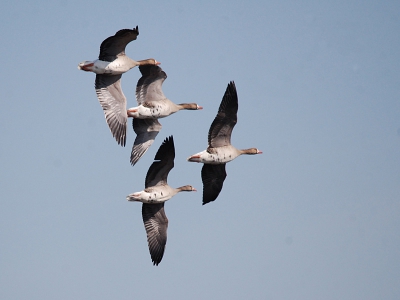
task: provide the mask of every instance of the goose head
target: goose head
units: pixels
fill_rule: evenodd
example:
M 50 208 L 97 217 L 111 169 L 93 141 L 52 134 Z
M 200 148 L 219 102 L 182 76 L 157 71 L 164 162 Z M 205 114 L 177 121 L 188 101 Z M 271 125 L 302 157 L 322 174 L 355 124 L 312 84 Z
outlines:
M 181 191 L 197 191 L 195 188 L 190 185 L 184 185 L 186 186 L 179 187 L 178 190 Z
M 203 107 L 198 105 L 197 103 L 182 103 L 177 105 L 181 108 L 179 109 L 192 110 L 199 110 L 203 109 Z
M 256 154 L 262 154 L 262 151 L 256 148 L 251 148 L 247 149 L 241 150 L 241 154 L 255 155 Z
M 149 58 L 151 59 L 147 59 L 138 61 L 137 62 L 139 66 L 142 65 L 157 65 L 162 64 L 156 60 L 152 58 Z

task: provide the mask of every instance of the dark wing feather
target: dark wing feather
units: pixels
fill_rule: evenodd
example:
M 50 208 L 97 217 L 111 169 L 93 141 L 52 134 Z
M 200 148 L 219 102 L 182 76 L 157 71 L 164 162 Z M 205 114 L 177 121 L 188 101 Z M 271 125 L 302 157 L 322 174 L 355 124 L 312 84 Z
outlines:
M 128 43 L 136 39 L 139 34 L 138 25 L 136 28 L 130 29 L 124 29 L 120 30 L 113 36 L 109 37 L 103 41 L 100 47 L 99 59 L 105 61 L 111 61 L 116 60 L 117 56 L 125 54 L 125 49 Z
M 220 147 L 227 146 L 231 144 L 231 134 L 233 129 L 237 122 L 238 100 L 235 84 L 232 80 L 228 85 L 220 105 L 217 116 L 215 118 L 210 127 L 208 135 L 208 141 L 209 147 Z
M 225 168 L 226 164 L 204 164 L 202 168 L 201 174 L 203 185 L 203 205 L 215 200 L 218 196 L 222 189 L 224 181 L 227 175 Z
M 165 249 L 167 238 L 167 234 L 168 220 L 165 213 L 164 208 L 164 203 L 150 204 L 143 203 L 142 208 L 142 215 L 145 228 L 147 235 L 148 245 L 153 265 L 158 265 L 162 260 Z
M 156 161 L 152 163 L 147 173 L 145 181 L 145 188 L 160 185 L 167 185 L 167 178 L 170 171 L 174 166 L 175 151 L 173 139 L 173 136 L 171 136 L 166 138 L 160 147 L 156 154 L 155 159 Z
M 106 120 L 111 131 L 114 137 L 120 145 L 125 146 L 126 142 L 126 125 L 127 121 L 126 98 L 121 87 L 121 75 L 96 75 L 95 88 L 98 99 L 104 111 Z
M 167 78 L 167 74 L 158 66 L 154 65 L 143 65 L 138 67 L 142 75 L 142 76 L 138 81 L 136 89 L 136 98 L 139 105 L 145 103 L 161 100 L 166 98 L 162 90 L 162 85 L 166 78 Z
M 137 135 L 132 148 L 130 160 L 133 167 L 137 162 L 144 154 L 149 148 L 151 146 L 160 130 L 161 130 L 162 126 L 157 119 L 140 119 L 134 118 L 132 123 L 134 131 Z

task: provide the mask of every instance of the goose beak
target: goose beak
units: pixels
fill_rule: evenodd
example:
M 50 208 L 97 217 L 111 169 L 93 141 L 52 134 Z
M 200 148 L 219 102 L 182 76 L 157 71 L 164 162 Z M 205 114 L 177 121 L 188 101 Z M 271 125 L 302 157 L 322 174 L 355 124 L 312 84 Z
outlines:
M 197 106 L 198 111 L 199 110 L 203 109 L 203 107 L 198 105 Z

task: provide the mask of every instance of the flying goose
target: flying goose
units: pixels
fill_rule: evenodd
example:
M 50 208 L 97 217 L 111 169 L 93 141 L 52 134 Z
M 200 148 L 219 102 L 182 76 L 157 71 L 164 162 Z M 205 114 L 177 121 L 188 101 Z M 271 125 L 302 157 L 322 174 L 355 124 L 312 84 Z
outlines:
M 139 34 L 138 26 L 133 29 L 124 29 L 120 30 L 113 36 L 109 37 L 103 41 L 100 47 L 99 59 L 94 61 L 86 61 L 82 62 L 78 65 L 78 69 L 96 73 L 95 88 L 98 99 L 104 111 L 106 120 L 113 136 L 121 146 L 125 146 L 126 142 L 126 128 L 127 118 L 126 99 L 121 87 L 121 75 L 136 66 L 149 64 L 156 65 L 160 64 L 154 58 L 138 61 L 134 61 L 125 55 L 125 49 L 128 43 L 136 39 Z
M 158 120 L 160 118 L 166 117 L 180 110 L 199 110 L 203 108 L 195 103 L 189 103 L 175 104 L 165 96 L 162 90 L 162 85 L 167 75 L 159 66 L 153 65 L 138 66 L 142 76 L 138 81 L 136 89 L 136 98 L 139 106 L 127 109 L 128 117 L 133 117 L 133 129 L 137 135 L 132 148 L 130 160 L 133 167 L 149 148 L 162 127 Z
M 128 43 L 136 39 L 139 34 L 138 25 L 136 28 L 130 29 L 120 29 L 116 34 L 105 39 L 101 44 L 99 58 L 93 61 L 84 61 L 78 64 L 78 69 L 99 74 L 116 75 L 120 75 L 128 71 L 136 66 L 150 64 L 156 65 L 160 63 L 153 58 L 137 61 L 133 60 L 125 54 L 125 49 Z
M 227 175 L 225 168 L 226 163 L 243 154 L 260 154 L 263 152 L 255 148 L 240 150 L 231 145 L 231 134 L 233 129 L 237 122 L 238 98 L 235 84 L 232 80 L 228 85 L 218 110 L 218 113 L 211 125 L 208 135 L 208 148 L 205 150 L 189 157 L 187 161 L 203 163 L 201 174 L 203 185 L 203 205 L 215 200 L 218 196 L 222 189 L 224 181 Z
M 168 221 L 164 209 L 164 202 L 168 200 L 181 191 L 197 191 L 194 187 L 188 185 L 177 188 L 170 187 L 167 183 L 167 178 L 170 171 L 174 166 L 175 151 L 173 139 L 173 135 L 165 139 L 156 154 L 155 160 L 150 167 L 147 173 L 145 181 L 145 189 L 139 192 L 133 193 L 127 196 L 127 201 L 135 201 L 142 202 L 142 215 L 145 228 L 147 235 L 148 245 L 153 265 L 158 265 L 162 260 L 167 239 L 167 233 Z

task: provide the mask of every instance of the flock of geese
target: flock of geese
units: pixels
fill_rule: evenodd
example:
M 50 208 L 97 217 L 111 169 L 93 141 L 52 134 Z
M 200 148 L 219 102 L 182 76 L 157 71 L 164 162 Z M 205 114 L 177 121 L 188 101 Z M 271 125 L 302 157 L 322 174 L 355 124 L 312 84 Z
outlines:
M 116 34 L 107 38 L 101 43 L 99 58 L 93 61 L 85 61 L 78 64 L 78 69 L 96 73 L 95 86 L 97 97 L 104 111 L 105 117 L 112 134 L 120 146 L 126 146 L 127 121 L 129 117 L 133 118 L 133 129 L 136 134 L 130 157 L 130 164 L 135 165 L 153 143 L 162 127 L 158 119 L 166 117 L 180 110 L 199 110 L 203 108 L 195 103 L 175 104 L 165 96 L 162 90 L 162 85 L 167 76 L 165 72 L 158 66 L 159 62 L 152 58 L 138 61 L 133 60 L 125 54 L 126 45 L 136 39 L 139 34 L 138 26 L 136 28 L 119 30 Z M 149 249 L 153 265 L 158 265 L 162 260 L 167 239 L 168 220 L 164 210 L 164 203 L 179 192 L 184 191 L 197 191 L 190 184 L 177 188 L 170 187 L 167 182 L 167 178 L 170 171 L 174 166 L 175 150 L 173 135 L 165 139 L 159 148 L 145 178 L 145 189 L 128 195 L 126 200 L 142 202 L 142 215 L 147 237 Z M 232 80 L 227 87 L 216 116 L 211 125 L 208 135 L 208 149 L 190 156 L 187 160 L 191 162 L 203 163 L 201 174 L 203 185 L 203 205 L 215 200 L 221 192 L 226 175 L 225 164 L 243 154 L 258 154 L 263 153 L 256 148 L 240 150 L 231 145 L 231 133 L 237 121 L 238 99 L 235 84 Z M 121 75 L 138 65 L 142 76 L 138 81 L 136 88 L 136 98 L 138 106 L 127 109 L 127 101 L 121 87 Z

